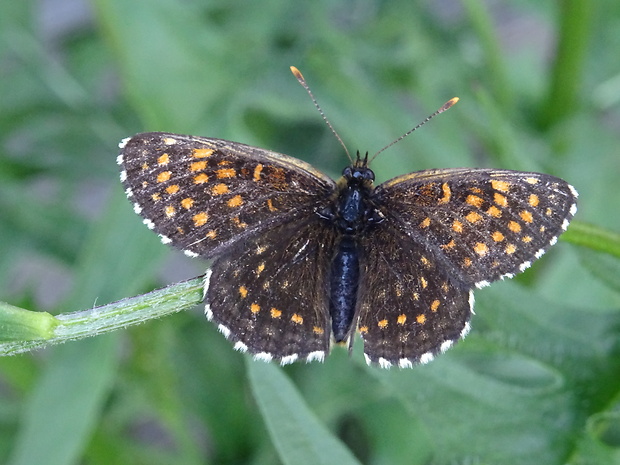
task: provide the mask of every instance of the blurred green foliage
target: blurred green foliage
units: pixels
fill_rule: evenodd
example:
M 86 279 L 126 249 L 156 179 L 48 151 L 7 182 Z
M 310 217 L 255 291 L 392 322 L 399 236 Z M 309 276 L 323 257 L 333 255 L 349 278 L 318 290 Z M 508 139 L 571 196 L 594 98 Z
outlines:
M 144 226 L 122 194 L 115 161 L 119 139 L 144 130 L 161 130 L 230 139 L 298 156 L 336 177 L 346 162 L 343 152 L 287 68 L 298 65 L 350 150 L 377 151 L 454 96 L 462 98 L 458 105 L 382 155 L 372 164 L 379 181 L 416 169 L 473 166 L 542 171 L 567 179 L 581 194 L 576 226 L 565 237 L 588 248 L 561 242 L 522 277 L 477 292 L 477 311 L 470 336 L 431 364 L 404 371 L 366 368 L 358 343 L 351 358 L 338 347 L 324 364 L 294 365 L 284 369 L 252 361 L 234 350 L 197 309 L 127 330 L 34 353 L 0 359 L 0 462 L 10 464 L 301 464 L 305 463 L 424 464 L 597 464 L 620 463 L 620 267 L 612 249 L 618 250 L 620 190 L 615 187 L 620 170 L 620 3 L 613 1 L 506 2 L 456 1 L 233 2 L 220 0 L 92 0 L 80 15 L 72 15 L 79 2 L 0 2 L 0 298 L 17 306 L 56 313 L 86 309 L 201 273 L 202 264 L 175 256 Z

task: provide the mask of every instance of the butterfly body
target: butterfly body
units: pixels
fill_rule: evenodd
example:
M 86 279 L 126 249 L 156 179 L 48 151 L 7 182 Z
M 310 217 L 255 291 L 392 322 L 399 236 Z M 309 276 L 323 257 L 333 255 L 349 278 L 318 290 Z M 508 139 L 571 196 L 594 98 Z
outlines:
M 118 161 L 122 168 L 121 178 L 130 199 L 148 227 L 187 254 L 213 260 L 205 279 L 206 314 L 238 350 L 251 352 L 256 358 L 290 363 L 296 360 L 323 360 L 333 341 L 352 343 L 356 329 L 362 337 L 367 361 L 385 367 L 405 367 L 427 362 L 468 333 L 473 307 L 473 289 L 522 271 L 554 244 L 576 211 L 576 191 L 562 179 L 543 174 L 469 168 L 419 171 L 373 186 L 374 174 L 361 157 L 345 169 L 338 183 L 307 164 L 292 157 L 230 141 L 164 133 L 144 133 L 123 141 Z
M 319 211 L 319 216 L 330 226 L 335 229 L 340 238 L 331 262 L 329 277 L 329 312 L 332 323 L 332 330 L 335 342 L 343 342 L 350 336 L 356 308 L 360 276 L 360 258 L 361 248 L 360 239 L 367 230 L 382 221 L 382 218 L 370 200 L 373 190 L 374 172 L 367 167 L 367 159 L 361 160 L 358 153 L 357 163 L 344 169 L 342 177 L 338 183 L 333 204 Z

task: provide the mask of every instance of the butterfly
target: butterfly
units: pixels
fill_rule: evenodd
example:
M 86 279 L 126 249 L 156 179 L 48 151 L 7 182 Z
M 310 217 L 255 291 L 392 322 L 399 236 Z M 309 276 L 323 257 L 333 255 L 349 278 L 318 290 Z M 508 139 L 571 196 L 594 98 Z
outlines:
M 143 222 L 160 236 L 162 242 L 183 250 L 187 256 L 213 260 L 205 276 L 205 314 L 240 351 L 252 353 L 256 359 L 287 364 L 299 360 L 324 360 L 334 342 L 351 346 L 357 330 L 363 339 L 366 362 L 386 368 L 393 366 L 404 368 L 430 361 L 468 333 L 474 304 L 473 290 L 524 271 L 556 241 L 576 212 L 577 191 L 564 180 L 545 174 L 504 170 L 462 168 L 425 170 L 402 175 L 376 186 L 368 157 L 358 154 L 337 182 L 301 160 L 279 153 L 227 140 L 157 132 L 139 134 L 122 141 L 118 160 L 126 193 Z M 438 111 L 453 105 L 455 98 Z

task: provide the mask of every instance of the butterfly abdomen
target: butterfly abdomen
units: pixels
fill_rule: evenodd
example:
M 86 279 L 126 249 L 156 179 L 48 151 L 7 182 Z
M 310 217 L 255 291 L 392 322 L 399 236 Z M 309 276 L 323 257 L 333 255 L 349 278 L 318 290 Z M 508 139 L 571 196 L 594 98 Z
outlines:
M 350 331 L 357 302 L 357 295 L 359 284 L 360 273 L 359 256 L 359 251 L 352 236 L 343 236 L 331 265 L 330 276 L 330 313 L 332 321 L 332 329 L 336 342 L 342 342 L 347 338 Z

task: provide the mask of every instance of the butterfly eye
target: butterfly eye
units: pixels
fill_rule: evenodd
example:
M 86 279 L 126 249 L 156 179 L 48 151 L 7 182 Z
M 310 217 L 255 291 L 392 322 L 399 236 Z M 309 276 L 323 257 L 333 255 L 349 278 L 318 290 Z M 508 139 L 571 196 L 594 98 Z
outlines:
M 363 171 L 363 179 L 371 181 L 374 181 L 375 177 L 374 172 L 371 170 L 367 168 L 366 167 Z

